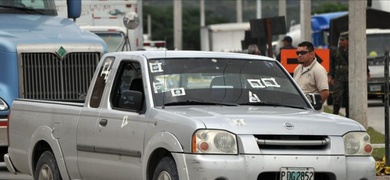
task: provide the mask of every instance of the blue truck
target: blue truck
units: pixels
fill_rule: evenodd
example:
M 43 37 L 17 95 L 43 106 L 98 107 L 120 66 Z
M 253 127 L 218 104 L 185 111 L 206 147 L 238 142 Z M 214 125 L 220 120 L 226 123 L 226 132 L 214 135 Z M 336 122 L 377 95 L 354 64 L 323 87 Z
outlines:
M 312 37 L 312 41 L 313 45 L 317 48 L 327 48 L 329 44 L 329 40 L 330 22 L 331 19 L 335 18 L 348 14 L 348 12 L 344 11 L 340 12 L 334 12 L 328 13 L 316 14 L 311 17 Z M 289 32 L 285 35 L 292 37 L 293 41 L 293 46 L 297 47 L 298 44 L 303 41 L 301 37 L 301 29 L 300 24 L 296 24 L 292 26 L 291 25 Z M 276 47 L 276 51 L 279 51 L 279 49 L 282 45 L 283 44 L 279 41 Z
M 107 50 L 107 46 L 103 40 L 94 34 L 80 29 L 74 21 L 81 13 L 81 0 L 67 0 L 68 10 L 68 18 L 62 18 L 57 16 L 55 0 L 0 0 L 0 87 L 0 158 L 7 152 L 8 143 L 7 136 L 7 119 L 10 107 L 15 98 L 23 98 L 48 100 L 83 101 L 94 72 L 99 60 Z

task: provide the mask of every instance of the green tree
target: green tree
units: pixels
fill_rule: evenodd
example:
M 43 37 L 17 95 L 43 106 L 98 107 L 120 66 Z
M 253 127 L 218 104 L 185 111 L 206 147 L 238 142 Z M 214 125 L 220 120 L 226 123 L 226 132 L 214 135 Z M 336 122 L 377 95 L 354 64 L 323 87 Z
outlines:
M 333 12 L 346 11 L 348 11 L 348 6 L 344 4 L 338 3 L 325 3 L 317 9 L 313 11 L 312 10 L 312 14 L 317 14 Z

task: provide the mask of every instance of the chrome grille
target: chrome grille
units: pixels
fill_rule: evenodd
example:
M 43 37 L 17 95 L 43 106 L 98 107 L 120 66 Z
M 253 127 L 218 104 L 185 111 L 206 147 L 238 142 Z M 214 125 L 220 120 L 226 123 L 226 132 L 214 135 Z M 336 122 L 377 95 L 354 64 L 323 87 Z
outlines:
M 255 135 L 255 138 L 260 149 L 313 149 L 311 150 L 318 149 L 323 149 L 327 147 L 330 143 L 330 141 L 329 137 L 325 136 L 317 136 L 311 135 L 313 136 L 301 135 Z
M 61 59 L 53 53 L 48 53 L 21 53 L 21 71 L 20 75 L 22 76 L 22 92 L 21 96 L 24 98 L 33 99 L 58 100 L 83 100 L 88 90 L 88 87 L 92 78 L 96 67 L 100 59 L 100 52 L 74 52 L 67 54 L 67 56 Z

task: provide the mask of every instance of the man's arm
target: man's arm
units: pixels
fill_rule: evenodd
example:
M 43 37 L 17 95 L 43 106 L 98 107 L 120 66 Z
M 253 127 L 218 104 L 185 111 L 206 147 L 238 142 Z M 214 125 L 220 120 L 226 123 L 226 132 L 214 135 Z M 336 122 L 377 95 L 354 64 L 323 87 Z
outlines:
M 317 88 L 320 93 L 322 101 L 323 104 L 327 99 L 329 95 L 329 89 L 328 78 L 326 70 L 319 64 L 321 66 L 319 66 L 320 68 L 316 71 L 315 75 L 315 79 L 316 85 Z
M 320 91 L 320 95 L 322 100 L 322 104 L 326 101 L 329 95 L 329 90 L 327 89 Z

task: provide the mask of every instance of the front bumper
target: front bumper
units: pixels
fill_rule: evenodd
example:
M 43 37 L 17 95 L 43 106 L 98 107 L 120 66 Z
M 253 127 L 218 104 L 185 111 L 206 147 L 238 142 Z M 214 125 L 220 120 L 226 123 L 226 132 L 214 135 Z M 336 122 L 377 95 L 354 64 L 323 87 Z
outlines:
M 16 174 L 16 171 L 12 162 L 8 154 L 5 154 L 4 157 L 4 161 L 7 168 L 12 174 Z
M 222 155 L 199 155 L 188 154 L 178 157 L 184 157 L 185 166 L 188 172 L 188 177 L 180 177 L 180 179 L 211 179 L 228 180 L 245 179 L 249 180 L 272 179 L 280 179 L 280 171 L 281 167 L 310 167 L 314 168 L 315 174 L 315 179 L 334 180 L 338 179 L 355 180 L 375 180 L 375 162 L 374 158 L 370 156 L 360 157 L 348 157 L 341 155 L 265 155 L 238 155 L 234 156 Z
M 367 90 L 369 95 L 383 95 L 384 93 L 384 83 L 368 83 L 367 86 Z

